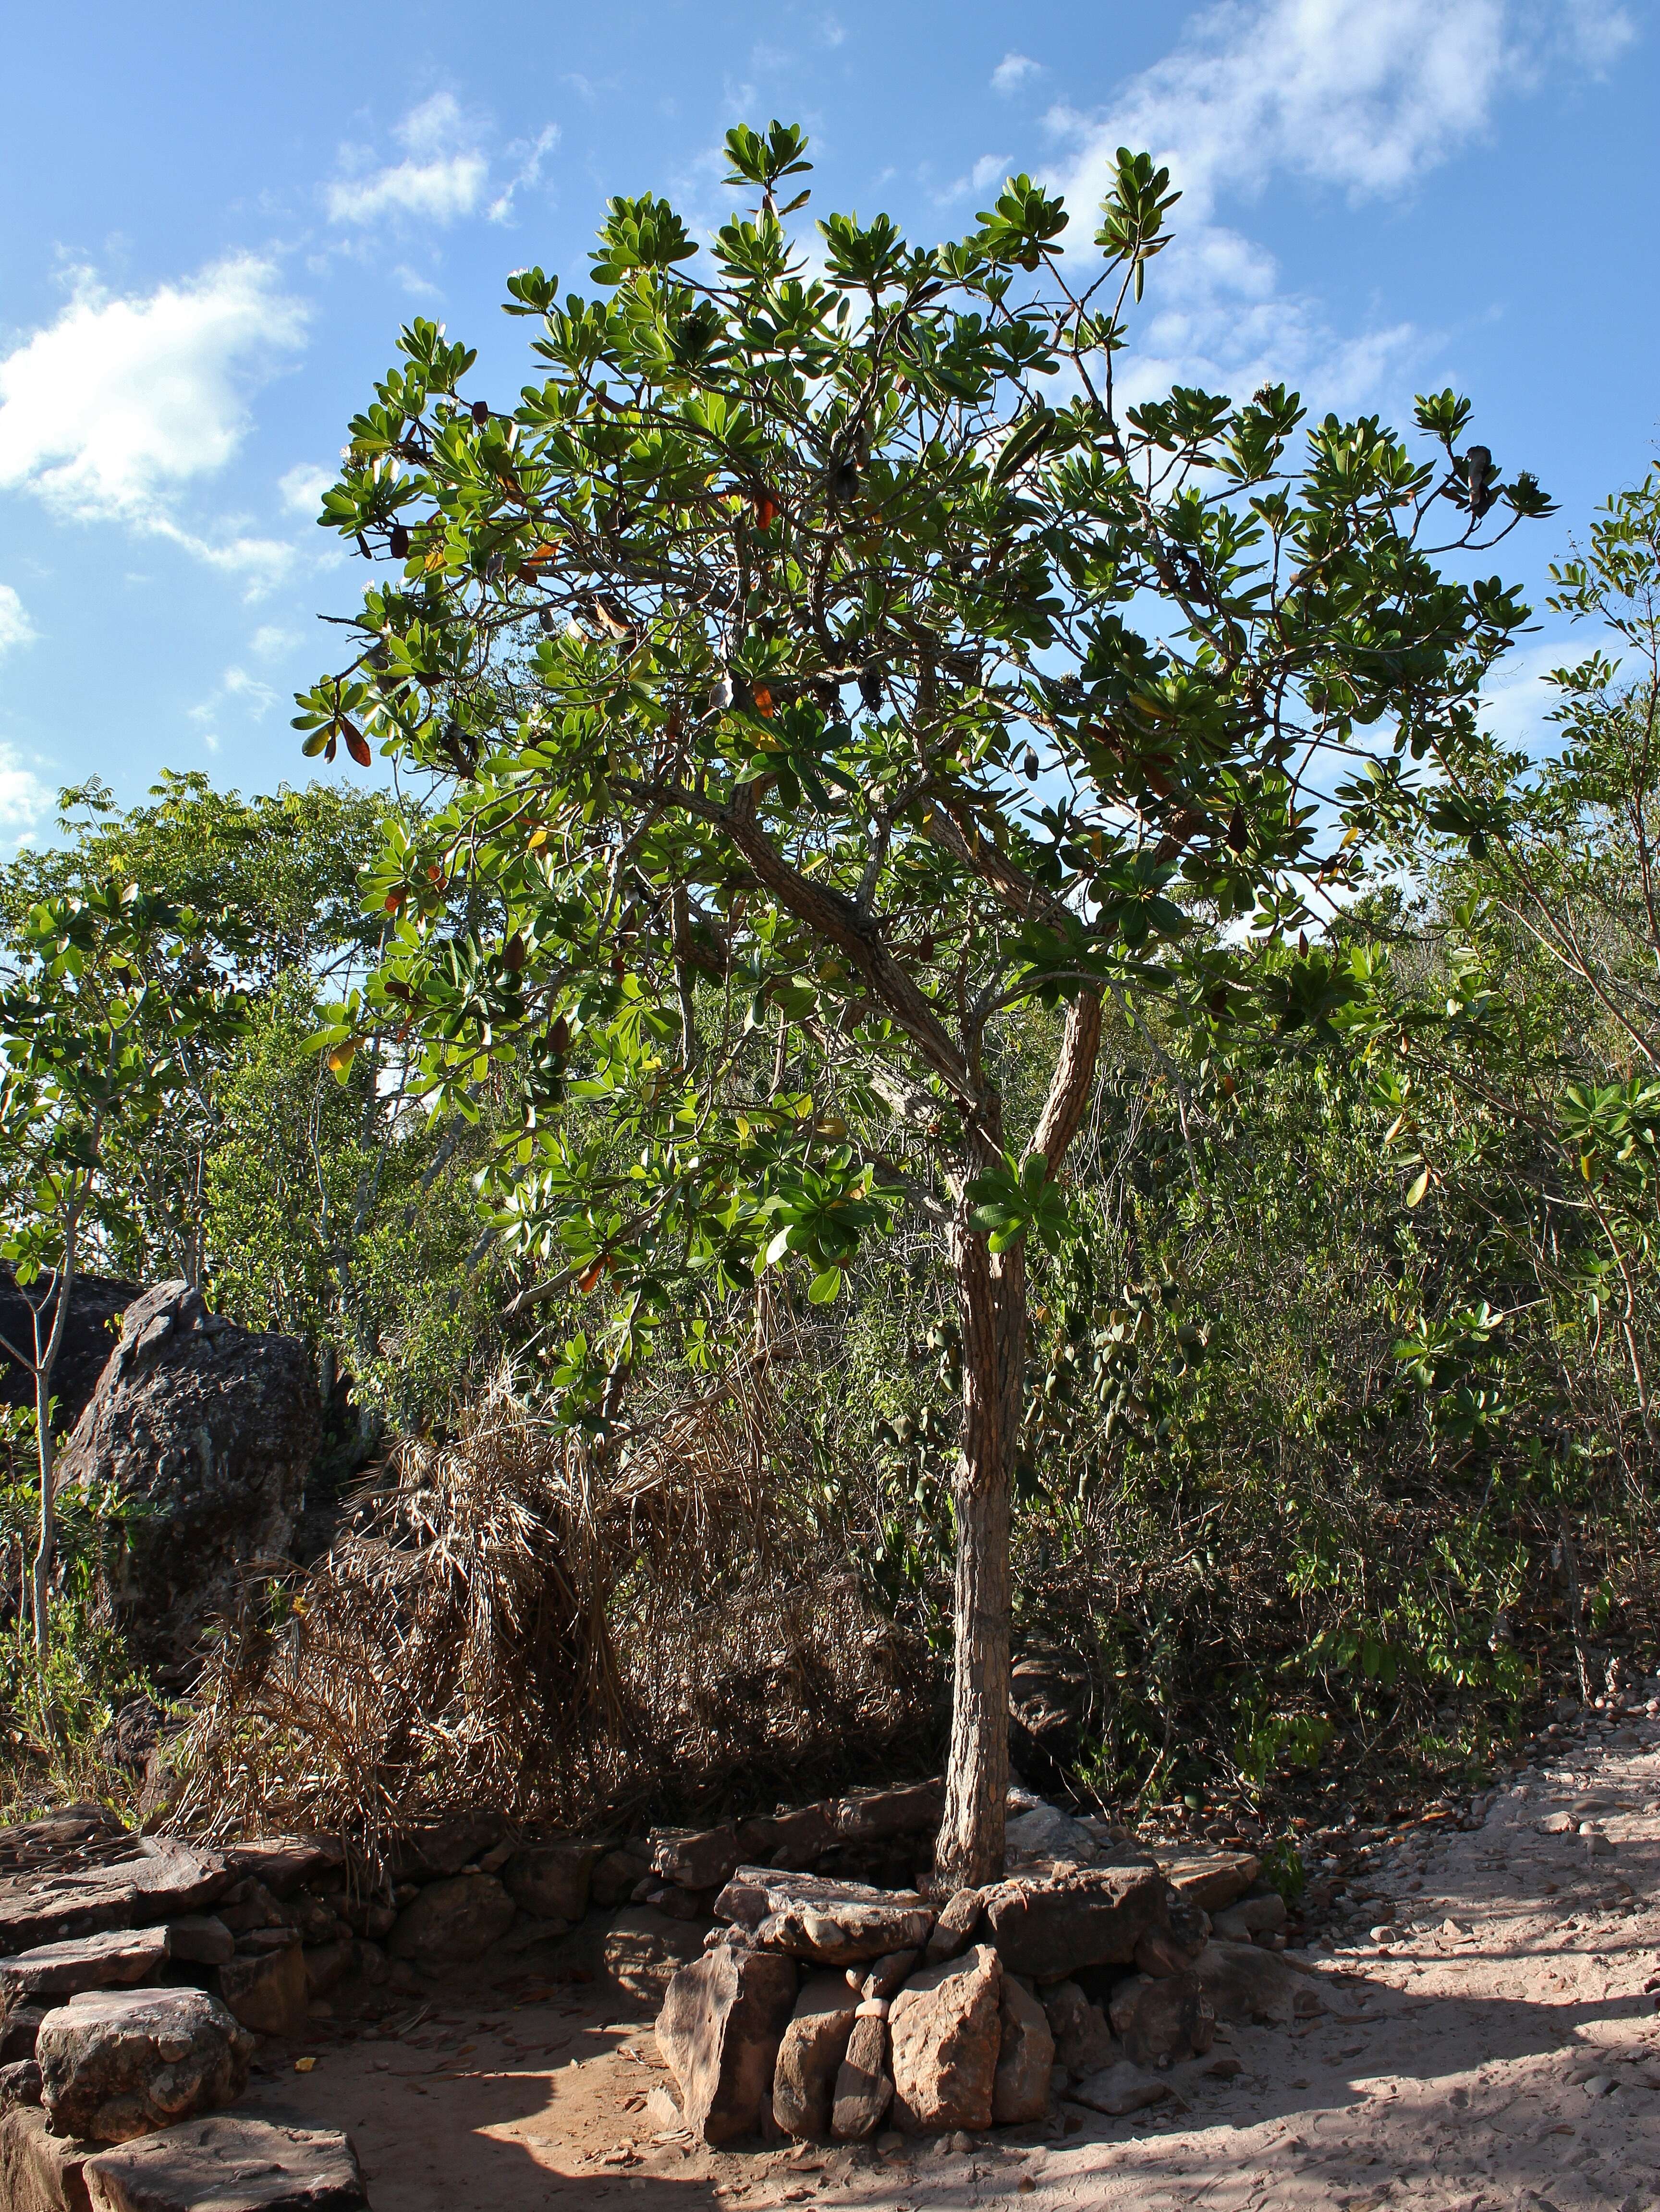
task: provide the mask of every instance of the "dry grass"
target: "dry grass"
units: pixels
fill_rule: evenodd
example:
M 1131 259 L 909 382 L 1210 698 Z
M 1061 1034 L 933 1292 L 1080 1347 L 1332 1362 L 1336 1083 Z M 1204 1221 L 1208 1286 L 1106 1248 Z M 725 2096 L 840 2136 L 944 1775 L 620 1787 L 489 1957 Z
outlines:
M 315 1571 L 285 1579 L 275 1609 L 268 1590 L 215 1638 L 173 1760 L 183 1786 L 175 1821 L 210 1835 L 314 1826 L 342 1832 L 370 1857 L 390 1828 L 411 1819 L 488 1804 L 527 1823 L 573 1828 L 646 1802 L 685 1807 L 733 1790 L 751 1799 L 794 1778 L 837 1778 L 849 1759 L 910 1744 L 920 1759 L 932 1724 L 932 1684 L 924 1655 L 862 1602 L 850 1574 L 815 1575 L 812 1531 L 789 1511 L 762 1389 L 750 1374 L 637 1418 L 630 1441 L 603 1455 L 544 1425 L 502 1376 L 447 1444 L 405 1443 L 386 1477 L 356 1499 L 356 1523 Z

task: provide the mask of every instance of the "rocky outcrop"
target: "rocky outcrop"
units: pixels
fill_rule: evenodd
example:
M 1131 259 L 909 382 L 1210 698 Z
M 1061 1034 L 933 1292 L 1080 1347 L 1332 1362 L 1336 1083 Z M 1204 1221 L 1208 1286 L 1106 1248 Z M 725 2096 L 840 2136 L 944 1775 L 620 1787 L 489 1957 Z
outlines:
M 364 2212 L 368 2202 L 362 2169 L 348 2137 L 337 2130 L 286 2125 L 253 2118 L 216 2116 L 163 2130 L 87 2160 L 83 2171 L 91 2212 Z
M 795 2003 L 798 1976 L 793 1960 L 781 1954 L 719 1945 L 672 1978 L 656 2025 L 657 2045 L 678 2086 L 686 2127 L 707 2142 L 717 2144 L 757 2130 L 770 2102 L 777 2052 Z
M 65 1329 L 51 1377 L 51 1391 L 58 1404 L 57 1426 L 64 1431 L 74 1425 L 90 1399 L 115 1346 L 124 1311 L 142 1294 L 138 1285 L 92 1275 L 77 1275 L 72 1285 Z M 3 1346 L 9 1343 L 29 1359 L 34 1354 L 33 1309 L 40 1308 L 43 1333 L 47 1334 L 55 1315 L 55 1291 L 49 1279 L 42 1277 L 25 1292 L 18 1288 L 11 1266 L 0 1261 L 0 1405 L 34 1408 L 35 1386 L 32 1373 L 9 1358 Z
M 310 1360 L 298 1339 L 248 1332 L 209 1313 L 198 1293 L 181 1281 L 146 1291 L 125 1310 L 120 1339 L 66 1445 L 59 1466 L 59 1483 L 106 1486 L 143 1512 L 126 1522 L 106 1582 L 106 1600 L 138 1656 L 156 1666 L 177 1666 L 191 1654 L 206 1620 L 230 1605 L 243 1572 L 258 1562 L 284 1556 L 321 1437 L 321 1405 Z
M 219 1855 L 173 1840 L 138 1835 L 58 1815 L 4 1833 L 16 1840 L 0 1862 L 12 1861 L 18 1871 L 0 1875 L 0 1950 L 11 1956 L 61 1941 L 106 1930 L 139 1927 L 197 1911 L 216 1899 L 229 1886 L 229 1875 Z
M 42 2102 L 52 2132 L 99 2142 L 123 2142 L 228 2104 L 246 2087 L 253 2039 L 212 1996 L 197 1989 L 141 1989 L 81 1995 L 47 2014 L 39 2030 L 36 2054 L 42 2077 Z

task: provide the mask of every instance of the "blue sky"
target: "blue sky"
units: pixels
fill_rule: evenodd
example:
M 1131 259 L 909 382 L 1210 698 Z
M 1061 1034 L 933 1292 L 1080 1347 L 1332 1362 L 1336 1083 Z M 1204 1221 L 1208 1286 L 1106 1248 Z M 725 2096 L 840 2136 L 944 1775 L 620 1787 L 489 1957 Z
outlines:
M 1221 7 L 924 5 L 911 0 L 761 7 L 645 0 L 592 10 L 290 1 L 281 9 L 57 3 L 11 16 L 0 219 L 0 848 L 47 830 L 58 785 L 97 773 L 131 801 L 167 765 L 254 790 L 302 778 L 289 695 L 328 665 L 319 613 L 353 609 L 363 574 L 313 523 L 316 494 L 404 319 L 427 313 L 482 349 L 477 390 L 512 394 L 528 376 L 525 326 L 499 315 L 506 273 L 532 261 L 581 284 L 590 236 L 610 192 L 665 191 L 698 223 L 724 213 L 720 139 L 734 120 L 800 119 L 814 138 L 813 212 L 883 206 L 927 241 L 967 229 L 1010 168 L 1045 174 L 1087 213 L 1121 140 L 1157 150 L 1184 189 L 1177 245 L 1152 270 L 1133 373 L 1148 390 L 1177 378 L 1233 392 L 1283 374 L 1318 405 L 1404 417 L 1414 390 L 1459 385 L 1502 468 L 1533 467 L 1563 511 L 1510 542 L 1503 565 L 1535 590 L 1599 497 L 1647 467 L 1660 422 L 1654 225 L 1660 180 L 1660 34 L 1647 0 L 1231 0 Z M 1507 727 L 1525 728 L 1560 631 L 1548 623 L 1499 704 Z

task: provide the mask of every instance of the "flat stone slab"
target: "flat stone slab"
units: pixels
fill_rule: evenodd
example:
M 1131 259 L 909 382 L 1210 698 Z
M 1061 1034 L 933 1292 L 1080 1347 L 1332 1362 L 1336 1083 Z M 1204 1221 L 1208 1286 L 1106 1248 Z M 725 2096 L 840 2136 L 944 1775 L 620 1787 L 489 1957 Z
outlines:
M 283 1898 L 317 1875 L 344 1865 L 344 1848 L 337 1838 L 313 1836 L 281 1836 L 227 1846 L 222 1855 L 234 1881 L 251 1876 L 263 1883 L 276 1897 Z
M 934 1913 L 914 1894 L 767 1868 L 739 1867 L 714 1903 L 716 1914 L 751 1930 L 757 1945 L 825 1965 L 847 1966 L 905 1950 L 922 1948 L 933 1926 Z
M 88 1845 L 88 1857 L 77 1865 L 63 1851 L 39 1869 L 0 1877 L 0 1954 L 15 1955 L 46 1944 L 112 1929 L 144 1925 L 173 1916 L 198 1911 L 219 1897 L 231 1880 L 221 1855 L 169 1838 L 122 1834 Z M 96 1863 L 89 1862 L 94 1847 L 100 1854 Z
M 42 1998 L 64 1997 L 81 1992 L 137 1984 L 165 1965 L 172 1952 L 166 1927 L 112 1930 L 40 1947 L 14 1957 L 0 1959 L 0 2012 Z
M 86 2160 L 84 2176 L 91 2212 L 363 2212 L 368 2203 L 361 2167 L 349 2137 L 340 2132 L 222 2114 L 165 2130 Z
M 89 2212 L 83 2166 L 99 2145 L 51 2134 L 40 2106 L 22 2104 L 0 2112 L 0 2204 L 8 2212 Z
M 1176 1854 L 1159 1854 L 1158 1862 L 1160 1872 L 1183 1900 L 1213 1914 L 1233 1904 L 1259 1878 L 1261 1861 L 1250 1853 L 1185 1849 Z
M 986 1921 L 1004 1964 L 1010 1971 L 1046 1979 L 1063 1977 L 1087 1965 L 1133 1963 L 1138 1941 L 1146 1930 L 1167 1922 L 1166 1883 L 1155 1868 L 1139 1866 L 1061 1869 L 1042 1880 L 1014 1876 L 982 1891 Z

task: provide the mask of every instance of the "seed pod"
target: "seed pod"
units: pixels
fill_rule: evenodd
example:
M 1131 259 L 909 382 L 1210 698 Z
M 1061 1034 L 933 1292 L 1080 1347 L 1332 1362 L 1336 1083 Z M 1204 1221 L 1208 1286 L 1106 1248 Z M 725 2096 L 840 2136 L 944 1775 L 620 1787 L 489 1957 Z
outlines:
M 1038 756 L 1033 748 L 1028 747 L 1025 751 L 1023 763 L 1024 774 L 1029 781 L 1035 781 L 1039 772 Z
M 880 668 L 873 664 L 860 671 L 858 680 L 860 696 L 866 708 L 873 712 L 881 707 L 885 694 L 884 682 Z
M 540 611 L 538 617 L 539 626 L 545 634 L 555 635 L 561 627 L 560 618 L 556 610 L 550 607 L 544 607 Z
M 1231 814 L 1225 835 L 1225 842 L 1235 854 L 1243 854 L 1248 843 L 1248 831 L 1243 804 L 1236 804 Z
M 471 410 L 471 418 L 474 423 L 481 427 L 487 423 L 490 418 L 490 411 L 488 403 L 481 399 L 474 402 Z
M 388 550 L 392 558 L 401 562 L 408 558 L 410 544 L 410 533 L 406 526 L 400 523 L 392 525 L 389 535 Z
M 562 1014 L 556 1018 L 547 1034 L 548 1048 L 553 1053 L 562 1055 L 569 1049 L 569 1026 L 566 1016 Z
M 503 947 L 503 963 L 510 973 L 519 973 L 526 966 L 526 949 L 522 934 L 516 933 Z

